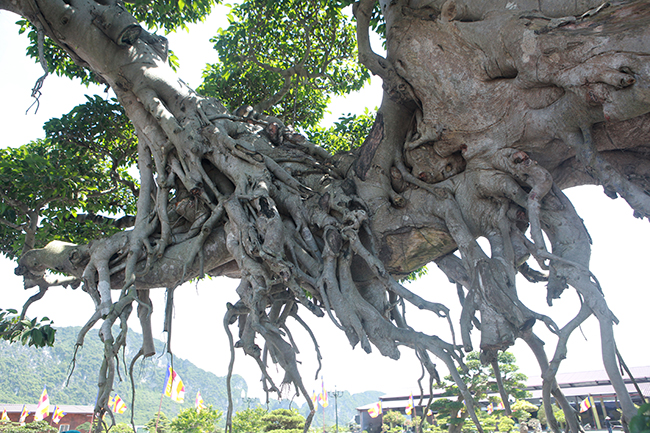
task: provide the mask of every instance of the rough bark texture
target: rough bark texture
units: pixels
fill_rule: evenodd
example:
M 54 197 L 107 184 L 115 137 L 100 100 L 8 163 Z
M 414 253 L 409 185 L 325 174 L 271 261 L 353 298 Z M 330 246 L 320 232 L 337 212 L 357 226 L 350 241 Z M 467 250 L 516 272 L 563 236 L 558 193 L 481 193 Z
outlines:
M 593 313 L 600 322 L 603 362 L 619 397 L 625 426 L 635 411 L 617 368 L 612 326 L 617 320 L 607 306 L 597 280 L 589 270 L 590 236 L 561 188 L 588 183 L 602 184 L 608 196 L 622 195 L 639 218 L 650 216 L 648 174 L 650 6 L 644 1 L 621 2 L 540 0 L 500 1 L 381 0 L 379 5 L 386 22 L 387 57 L 371 52 L 367 29 L 374 1 L 362 0 L 355 5 L 361 62 L 384 80 L 385 95 L 373 131 L 360 151 L 332 156 L 272 118 L 248 119 L 230 115 L 218 101 L 197 95 L 169 71 L 159 39 L 143 33 L 119 4 L 89 0 L 0 0 L 1 7 L 23 15 L 70 53 L 74 60 L 92 69 L 114 89 L 138 132 L 141 185 L 135 229 L 88 245 L 52 244 L 45 249 L 28 251 L 20 260 L 18 270 L 29 281 L 41 281 L 47 268 L 76 277 L 98 306 L 86 329 L 103 319 L 101 335 L 106 347 L 96 412 L 105 413 L 114 373 L 113 357 L 124 342 L 125 324 L 135 301 L 146 330 L 149 287 L 173 287 L 203 274 L 238 276 L 240 302 L 230 306 L 224 324 L 239 326 L 237 346 L 256 359 L 264 373 L 269 356 L 287 372 L 284 380 L 305 396 L 286 319 L 304 312 L 328 317 L 343 331 L 351 344 L 397 359 L 400 345 L 415 350 L 432 377 L 438 377 L 430 356 L 441 358 L 454 376 L 480 432 L 473 401 L 459 375 L 463 351 L 473 350 L 469 334 L 480 319 L 482 360 L 491 363 L 518 338 L 524 338 L 539 360 L 544 380 L 545 410 L 552 430 L 559 431 L 550 406 L 551 393 L 562 404 L 573 433 L 580 428 L 554 380 L 572 330 Z M 460 345 L 410 328 L 396 307 L 403 300 L 444 317 L 448 308 L 412 294 L 395 280 L 433 259 L 459 286 L 463 301 Z M 569 286 L 578 291 L 584 305 L 576 318 L 560 329 L 551 318 L 536 313 L 517 299 L 515 274 L 537 275 L 525 263 L 530 257 L 546 275 L 549 305 Z M 560 338 L 550 362 L 533 330 L 539 320 Z M 482 235 L 490 241 L 491 255 L 484 253 L 475 240 Z M 264 388 L 279 392 L 282 388 L 265 373 Z M 142 355 L 151 355 L 151 334 L 145 336 Z M 124 331 L 114 338 L 110 326 L 119 319 Z M 255 335 L 263 336 L 264 348 L 255 345 Z

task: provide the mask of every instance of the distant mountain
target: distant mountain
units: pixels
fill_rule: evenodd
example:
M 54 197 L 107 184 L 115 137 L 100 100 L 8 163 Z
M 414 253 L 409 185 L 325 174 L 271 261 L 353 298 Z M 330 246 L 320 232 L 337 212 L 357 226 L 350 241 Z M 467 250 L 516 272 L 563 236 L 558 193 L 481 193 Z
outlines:
M 73 373 L 66 385 L 79 327 L 57 328 L 55 346 L 50 348 L 38 349 L 17 344 L 10 345 L 3 341 L 0 342 L 0 403 L 36 404 L 45 385 L 51 404 L 94 405 L 96 400 L 98 375 L 103 347 L 94 330 L 89 333 L 82 348 L 78 351 Z M 199 389 L 205 403 L 225 412 L 227 408 L 226 380 L 197 367 L 189 361 L 174 357 L 174 367 L 185 384 L 185 402 L 181 405 L 166 397 L 162 399 L 162 410 L 170 419 L 176 416 L 181 408 L 193 407 L 196 394 Z M 134 379 L 136 391 L 134 421 L 138 424 L 144 424 L 158 411 L 166 374 L 167 358 L 156 356 L 139 362 L 134 367 Z M 115 391 L 127 404 L 129 408 L 123 415 L 116 415 L 117 422 L 130 422 L 132 390 L 128 374 L 130 360 L 140 347 L 141 335 L 131 331 L 128 336 L 126 353 L 120 357 L 120 375 L 116 380 Z M 242 390 L 247 390 L 247 384 L 241 376 L 235 375 L 232 382 L 236 410 L 245 407 L 241 400 Z M 156 353 L 162 353 L 164 344 L 156 339 Z
M 47 389 L 51 404 L 94 405 L 96 400 L 98 371 L 101 366 L 103 347 L 94 330 L 88 334 L 83 347 L 78 350 L 73 372 L 66 386 L 79 327 L 57 328 L 55 347 L 40 349 L 0 341 L 0 403 L 36 404 L 45 386 Z M 226 378 L 217 376 L 197 367 L 189 361 L 174 357 L 174 367 L 184 382 L 186 391 L 184 404 L 177 404 L 167 397 L 162 399 L 162 410 L 170 419 L 176 416 L 182 408 L 193 407 L 196 394 L 199 389 L 204 401 L 225 414 L 227 410 Z M 138 361 L 134 368 L 134 379 L 136 391 L 134 420 L 137 425 L 144 424 L 155 415 L 160 404 L 167 364 L 166 358 L 157 355 L 144 361 Z M 132 390 L 128 374 L 130 360 L 140 347 L 141 335 L 130 330 L 128 337 L 126 354 L 120 356 L 120 375 L 116 380 L 115 391 L 129 406 L 123 415 L 116 415 L 117 422 L 130 422 Z M 300 398 L 293 402 L 272 400 L 266 406 L 257 399 L 244 402 L 241 396 L 247 394 L 248 386 L 241 376 L 234 375 L 232 382 L 234 407 L 235 411 L 260 405 L 271 410 L 291 407 L 298 408 L 303 415 L 307 416 L 307 404 Z M 344 390 L 337 400 L 339 425 L 346 425 L 356 414 L 356 408 L 377 401 L 382 392 L 370 391 L 353 395 Z M 330 397 L 328 406 L 325 410 L 325 425 L 334 425 L 336 417 L 334 397 Z M 320 406 L 311 425 L 323 426 L 323 410 Z M 164 344 L 156 339 L 155 343 L 157 353 L 163 353 Z

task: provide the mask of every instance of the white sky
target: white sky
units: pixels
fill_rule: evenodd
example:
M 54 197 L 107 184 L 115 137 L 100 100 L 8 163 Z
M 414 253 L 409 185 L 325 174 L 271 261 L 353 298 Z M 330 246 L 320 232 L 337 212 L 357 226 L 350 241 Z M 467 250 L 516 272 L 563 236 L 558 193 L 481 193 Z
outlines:
M 649 282 L 643 271 L 647 265 L 647 253 L 650 242 L 650 224 L 632 217 L 632 211 L 622 199 L 609 200 L 598 187 L 578 187 L 567 192 L 590 232 L 594 242 L 591 269 L 600 281 L 610 307 L 622 322 L 615 329 L 619 349 L 629 366 L 650 365 L 650 351 L 647 346 L 647 326 L 650 303 Z M 103 88 L 85 88 L 78 83 L 52 76 L 46 79 L 38 113 L 24 114 L 32 102 L 30 95 L 34 82 L 42 73 L 40 66 L 24 56 L 27 37 L 17 35 L 16 16 L 0 11 L 0 138 L 0 147 L 18 146 L 43 136 L 42 125 L 44 121 L 68 112 L 76 105 L 85 101 L 84 94 L 103 93 Z M 221 326 L 226 302 L 235 302 L 237 281 L 224 277 L 181 286 L 176 292 L 173 348 L 176 355 L 220 376 L 226 376 L 229 357 L 226 337 Z M 417 382 L 421 370 L 410 349 L 402 349 L 402 360 L 392 361 L 374 352 L 368 356 L 359 348 L 351 350 L 343 333 L 326 318 L 318 320 L 303 313 L 317 336 L 324 359 L 322 373 L 327 388 L 357 392 L 377 390 L 392 394 L 418 393 Z M 202 66 L 217 59 L 209 39 L 220 26 L 226 25 L 224 9 L 220 8 L 202 26 L 191 26 L 190 32 L 169 36 L 171 49 L 175 51 L 181 62 L 179 76 L 194 87 L 200 83 Z M 82 326 L 94 310 L 90 298 L 79 290 L 55 288 L 30 309 L 30 316 L 48 316 L 59 326 Z M 597 322 L 592 316 L 571 338 L 567 360 L 562 365 L 561 372 L 602 370 Z M 571 289 L 552 308 L 546 307 L 544 286 L 520 282 L 519 295 L 530 308 L 550 316 L 561 326 L 570 320 L 579 308 L 577 296 Z M 452 316 L 457 319 L 460 313 L 454 287 L 433 264 L 428 275 L 408 287 L 431 301 L 442 302 L 452 309 Z M 14 263 L 0 257 L 0 275 L 4 282 L 0 308 L 19 308 L 35 290 L 22 291 L 22 280 L 13 274 Z M 363 106 L 373 108 L 380 104 L 381 89 L 379 80 L 374 80 L 370 89 L 332 102 L 329 122 L 345 112 L 362 112 Z M 308 391 L 319 388 L 321 382 L 313 379 L 316 369 L 313 345 L 296 323 L 293 328 L 300 350 L 301 371 Z M 410 324 L 418 330 L 450 340 L 446 321 L 412 309 L 406 313 Z M 256 363 L 238 350 L 235 372 L 245 378 L 249 386 L 249 396 L 263 397 Z M 530 377 L 539 376 L 536 360 L 521 341 L 512 348 L 522 372 Z M 154 337 L 166 340 L 162 330 L 164 294 L 160 289 L 154 293 Z M 552 358 L 555 340 L 539 322 L 534 329 L 547 343 L 548 354 Z M 448 374 L 443 364 L 438 363 L 441 375 Z M 131 321 L 132 328 L 139 329 L 137 320 Z M 279 383 L 281 377 L 279 373 L 274 376 Z

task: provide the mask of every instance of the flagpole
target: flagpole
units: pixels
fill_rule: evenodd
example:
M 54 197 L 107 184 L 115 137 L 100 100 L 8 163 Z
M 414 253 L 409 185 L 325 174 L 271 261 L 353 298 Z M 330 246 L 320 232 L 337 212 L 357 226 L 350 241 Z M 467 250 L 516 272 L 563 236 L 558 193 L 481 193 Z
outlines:
M 156 423 L 155 425 L 156 433 L 158 433 L 158 426 L 160 415 L 162 403 L 163 397 L 165 392 L 164 390 L 161 394 L 160 402 L 159 405 L 159 409 L 157 415 Z
M 588 394 L 588 398 L 591 405 L 592 413 L 598 430 L 601 430 L 601 425 L 596 407 L 595 408 L 595 403 L 593 399 L 590 394 Z

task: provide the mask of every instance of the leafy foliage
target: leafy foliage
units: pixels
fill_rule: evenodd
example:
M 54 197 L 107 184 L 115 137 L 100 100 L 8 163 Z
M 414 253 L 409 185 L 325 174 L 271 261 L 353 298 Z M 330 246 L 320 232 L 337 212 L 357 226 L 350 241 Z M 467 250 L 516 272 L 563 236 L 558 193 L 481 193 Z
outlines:
M 87 86 L 92 83 L 99 83 L 98 77 L 92 71 L 74 63 L 65 51 L 57 45 L 49 38 L 45 37 L 43 43 L 43 57 L 47 64 L 48 72 L 73 79 L 80 79 L 81 83 Z M 38 33 L 35 27 L 28 20 L 20 20 L 16 22 L 20 27 L 19 34 L 27 33 L 30 43 L 26 51 L 26 55 L 34 59 L 39 64 Z
M 136 0 L 123 3 L 126 8 L 145 28 L 152 30 L 162 30 L 165 34 L 181 29 L 187 30 L 187 24 L 202 22 L 210 13 L 214 5 L 221 1 L 209 0 Z M 80 79 L 82 84 L 102 83 L 92 71 L 74 63 L 67 53 L 49 38 L 45 37 L 43 45 L 43 54 L 48 66 L 48 72 L 74 79 Z M 19 34 L 27 33 L 30 42 L 26 54 L 39 63 L 38 33 L 35 27 L 25 20 L 20 20 L 16 23 L 20 26 Z M 176 56 L 170 53 L 169 60 L 172 67 L 177 60 Z
M 172 433 L 171 424 L 169 420 L 166 415 L 162 412 L 156 414 L 146 423 L 145 427 L 149 433 Z
M 18 257 L 26 242 L 28 249 L 42 246 L 54 239 L 83 243 L 112 234 L 120 229 L 111 220 L 97 215 L 102 214 L 124 215 L 134 213 L 137 188 L 137 182 L 127 171 L 135 163 L 137 143 L 133 129 L 117 101 L 105 101 L 97 95 L 62 117 L 48 121 L 45 126 L 46 138 L 17 148 L 0 149 L 0 247 L 3 254 L 12 259 Z M 24 235 L 31 232 L 36 237 L 34 241 L 27 240 Z M 37 233 L 33 233 L 36 219 L 39 225 Z
M 259 406 L 255 408 L 249 408 L 237 412 L 232 418 L 232 433 L 244 433 L 261 432 L 264 426 L 263 417 L 267 415 L 267 411 Z
M 213 409 L 212 405 L 208 405 L 207 407 L 199 411 L 193 408 L 187 408 L 182 410 L 171 422 L 171 428 L 173 432 L 184 433 L 210 433 L 215 431 L 222 415 L 221 411 Z
M 126 423 L 122 422 L 117 424 L 110 429 L 111 433 L 133 433 L 133 427 Z
M 552 407 L 553 409 L 553 413 L 556 419 L 561 426 L 563 426 L 566 424 L 566 420 L 565 415 L 561 408 L 560 409 L 555 403 Z M 545 412 L 542 407 L 538 412 L 537 417 L 541 424 L 547 424 L 547 421 Z
M 490 365 L 481 365 L 480 352 L 474 351 L 468 354 L 466 358 L 467 374 L 460 367 L 458 371 L 469 390 L 477 401 L 486 399 L 488 394 L 498 393 L 498 387 L 493 369 Z M 442 385 L 445 389 L 444 394 L 450 397 L 455 396 L 455 399 L 439 399 L 432 404 L 431 408 L 438 413 L 438 421 L 443 426 L 462 426 L 468 415 L 460 391 L 450 376 L 445 376 L 446 383 Z M 509 352 L 500 352 L 498 356 L 498 364 L 506 392 L 519 400 L 528 396 L 523 382 L 528 378 L 523 374 L 517 372 L 518 369 L 514 355 Z
M 515 423 L 514 422 L 511 418 L 505 417 L 501 417 L 498 423 L 498 429 L 500 432 L 504 432 L 506 433 L 510 432 L 513 428 Z
M 47 421 L 38 421 L 22 425 L 16 422 L 0 422 L 0 433 L 54 433 L 58 431 L 58 429 L 49 425 Z
M 243 105 L 250 104 L 288 123 L 303 127 L 314 126 L 322 118 L 331 94 L 342 95 L 361 88 L 369 78 L 368 72 L 356 62 L 356 47 L 355 30 L 350 17 L 343 13 L 339 4 L 325 0 L 304 1 L 296 0 L 265 1 L 261 0 L 248 0 L 233 8 L 228 16 L 230 25 L 213 38 L 220 62 L 208 66 L 204 72 L 204 82 L 199 90 L 203 94 L 217 97 L 233 110 Z
M 220 0 L 158 0 L 154 1 L 148 0 L 136 0 L 125 4 L 125 7 L 129 10 L 138 21 L 144 24 L 150 29 L 160 29 L 167 33 L 180 29 L 187 29 L 187 24 L 201 22 L 210 14 L 213 6 L 220 3 Z
M 376 114 L 376 110 L 372 112 L 366 108 L 363 114 L 357 115 L 350 114 L 342 116 L 339 119 L 333 126 L 327 127 L 313 126 L 307 130 L 307 135 L 311 141 L 317 143 L 333 154 L 342 151 L 349 151 L 361 146 L 372 128 Z
M 56 330 L 51 327 L 52 322 L 49 318 L 45 317 L 40 320 L 34 319 L 21 319 L 16 310 L 10 309 L 6 310 L 0 309 L 0 339 L 5 340 L 11 343 L 15 342 L 19 342 L 24 345 L 39 347 L 52 346 L 54 343 Z
M 632 419 L 629 425 L 630 433 L 650 433 L 650 403 L 645 403 L 640 406 L 637 414 Z
M 382 417 L 382 431 L 387 431 L 385 432 L 392 433 L 401 432 L 406 422 L 406 418 L 401 412 L 389 410 Z
M 299 433 L 304 430 L 305 418 L 294 409 L 277 409 L 269 413 L 262 417 L 263 431 L 269 433 Z
M 525 400 L 518 400 L 511 405 L 512 412 L 512 416 L 520 422 L 528 420 L 532 416 L 531 414 L 538 411 L 540 409 L 531 403 Z

